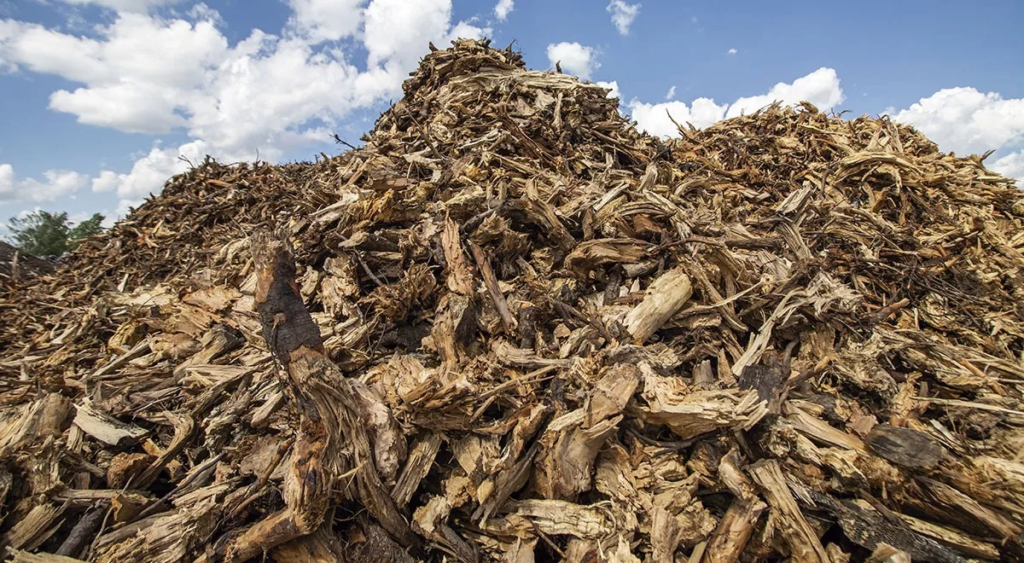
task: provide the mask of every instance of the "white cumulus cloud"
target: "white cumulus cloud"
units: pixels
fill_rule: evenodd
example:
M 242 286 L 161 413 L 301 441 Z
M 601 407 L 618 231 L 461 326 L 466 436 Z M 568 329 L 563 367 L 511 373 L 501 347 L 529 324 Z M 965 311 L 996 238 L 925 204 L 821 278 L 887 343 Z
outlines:
M 620 92 L 619 87 L 617 81 L 598 81 L 594 83 L 600 87 L 608 89 L 609 91 L 607 95 L 608 98 L 620 98 Z
M 496 18 L 500 21 L 504 21 L 513 10 L 514 6 L 514 0 L 499 0 L 494 9 Z
M 360 28 L 365 0 L 289 0 L 288 4 L 293 9 L 293 14 L 289 22 L 289 26 L 312 42 L 317 43 L 324 41 L 335 41 L 354 35 Z
M 1024 187 L 1024 150 L 1017 151 L 999 158 L 989 166 L 990 169 L 1007 177 L 1016 180 L 1018 186 Z
M 597 53 L 592 47 L 584 46 L 577 42 L 562 42 L 555 44 L 548 44 L 547 49 L 547 55 L 551 65 L 555 66 L 557 62 L 565 72 L 578 76 L 582 79 L 589 81 L 591 74 L 601 66 L 596 59 Z
M 973 88 L 946 88 L 918 101 L 908 108 L 897 112 L 892 109 L 885 111 L 894 119 L 914 126 L 934 141 L 945 151 L 952 151 L 964 156 L 968 154 L 981 154 L 988 150 L 1024 144 L 1024 99 L 1005 99 L 998 93 L 983 93 Z
M 97 29 L 99 39 L 75 36 L 39 25 L 11 20 L 0 20 L 0 56 L 33 72 L 58 75 L 71 81 L 97 87 L 125 84 L 149 85 L 181 89 L 200 85 L 211 67 L 215 67 L 228 53 L 227 40 L 211 21 L 190 22 L 178 19 L 168 21 L 144 14 L 119 13 L 115 22 Z
M 844 97 L 835 69 L 821 68 L 790 83 L 777 83 L 766 94 L 740 98 L 730 104 L 719 104 L 708 98 L 697 98 L 689 105 L 680 101 L 670 101 L 656 104 L 646 103 L 634 99 L 628 105 L 632 117 L 637 123 L 639 128 L 653 135 L 676 138 L 679 134 L 672 120 L 682 125 L 689 123 L 698 128 L 702 128 L 722 119 L 753 112 L 777 101 L 791 106 L 803 101 L 809 101 L 822 110 L 830 109 L 843 101 Z
M 1008 178 L 1014 179 L 1019 187 L 1024 189 L 1024 149 L 1019 149 L 1014 152 L 1000 156 L 988 166 L 988 168 Z M 997 152 L 997 157 L 1001 152 L 1005 152 L 1005 146 L 1003 151 Z
M 92 180 L 92 191 L 97 192 L 115 191 L 120 200 L 140 201 L 151 194 L 158 194 L 167 180 L 172 176 L 186 171 L 191 165 L 200 164 L 209 149 L 204 141 L 194 141 L 178 147 L 163 149 L 155 146 L 147 155 L 135 161 L 130 172 L 121 174 L 106 170 Z
M 641 7 L 641 3 L 630 4 L 622 0 L 611 0 L 606 9 L 611 15 L 612 21 L 621 36 L 628 36 L 630 27 L 638 15 Z
M 119 174 L 109 170 L 104 170 L 96 177 L 91 180 L 91 188 L 93 192 L 100 193 L 111 192 L 117 189 L 119 182 Z
M 665 96 L 665 99 L 670 101 L 674 99 L 676 94 L 676 86 L 674 85 L 670 87 Z
M 733 117 L 754 112 L 777 101 L 789 105 L 793 105 L 803 101 L 807 101 L 813 104 L 823 111 L 830 109 L 843 102 L 845 97 L 841 88 L 839 79 L 835 70 L 823 67 L 803 77 L 797 79 L 790 84 L 780 82 L 771 88 L 767 94 L 756 96 L 740 98 L 731 104 L 727 113 L 727 117 Z
M 157 193 L 169 174 L 184 170 L 177 157 L 182 153 L 192 158 L 197 147 L 222 160 L 280 159 L 288 152 L 326 139 L 329 130 L 355 111 L 370 108 L 401 95 L 401 83 L 415 67 L 431 41 L 442 48 L 457 37 L 479 38 L 491 32 L 467 21 L 452 22 L 452 0 L 286 0 L 293 13 L 277 35 L 257 29 L 233 45 L 219 28 L 220 14 L 208 8 L 187 10 L 187 14 L 158 15 L 149 9 L 172 4 L 173 0 L 62 0 L 74 3 L 94 3 L 118 10 L 114 18 L 82 36 L 53 27 L 7 19 L 0 21 L 0 69 L 58 76 L 76 85 L 50 94 L 50 109 L 75 115 L 79 122 L 134 133 L 185 133 L 190 139 L 177 148 L 154 148 L 126 172 L 106 170 L 93 180 L 94 191 L 112 191 L 133 203 L 150 192 Z M 363 65 L 352 56 L 365 51 Z
M 452 6 L 450 0 L 374 0 L 367 8 L 365 14 L 365 34 L 364 43 L 369 52 L 369 65 L 393 63 L 408 68 L 416 64 L 419 57 L 423 54 L 428 41 L 443 38 L 448 30 Z
M 955 153 L 960 156 L 996 151 L 994 156 L 986 161 L 989 169 L 1016 180 L 1018 185 L 1024 188 L 1024 98 L 1006 98 L 995 92 L 984 93 L 970 86 L 942 89 L 902 110 L 888 109 L 884 112 L 894 120 L 912 125 L 937 144 L 941 150 Z
M 12 164 L 0 164 L 0 202 L 17 201 L 47 202 L 71 195 L 88 184 L 88 176 L 71 171 L 57 170 L 48 170 L 43 173 L 43 181 L 32 178 L 16 179 Z
M 683 126 L 689 123 L 700 129 L 724 118 L 728 105 L 718 105 L 710 98 L 698 98 L 689 105 L 680 101 L 671 101 L 657 104 L 643 103 L 634 99 L 628 105 L 632 117 L 637 123 L 639 128 L 653 135 L 664 137 L 678 137 L 679 133 L 673 121 Z
M 728 55 L 734 55 L 738 53 L 738 50 L 734 48 L 730 48 L 727 52 Z
M 89 88 L 79 88 L 72 92 L 60 90 L 51 94 L 49 107 L 54 110 L 76 115 L 79 123 L 108 127 L 131 133 L 166 133 L 187 123 L 184 117 L 175 112 L 178 103 L 169 92 L 159 87 L 145 84 L 114 84 Z
M 13 166 L 9 164 L 0 164 L 0 201 L 11 199 L 11 195 L 15 192 L 15 183 Z

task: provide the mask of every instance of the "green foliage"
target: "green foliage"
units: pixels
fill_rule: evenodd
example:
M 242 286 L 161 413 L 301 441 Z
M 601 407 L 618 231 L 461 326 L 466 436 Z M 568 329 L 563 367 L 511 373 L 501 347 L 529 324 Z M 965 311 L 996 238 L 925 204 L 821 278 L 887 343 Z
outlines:
M 99 213 L 71 228 L 66 212 L 54 213 L 40 210 L 32 213 L 23 218 L 14 217 L 10 220 L 9 226 L 15 246 L 27 253 L 38 256 L 60 255 L 77 247 L 82 240 L 101 231 L 104 217 Z
M 98 213 L 94 213 L 90 218 L 79 223 L 70 229 L 68 238 L 69 242 L 69 249 L 75 249 L 84 240 L 102 231 L 102 223 L 104 216 Z
M 24 252 L 38 256 L 57 255 L 63 254 L 68 248 L 68 237 L 70 229 L 68 225 L 67 212 L 53 213 L 45 211 L 36 211 L 23 218 L 11 218 L 9 225 L 15 245 Z

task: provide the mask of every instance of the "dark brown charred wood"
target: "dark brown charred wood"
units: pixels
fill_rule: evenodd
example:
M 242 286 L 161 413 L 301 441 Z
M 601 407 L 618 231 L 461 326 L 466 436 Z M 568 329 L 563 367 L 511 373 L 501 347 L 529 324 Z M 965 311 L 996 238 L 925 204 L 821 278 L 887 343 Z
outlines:
M 913 560 L 930 561 L 941 563 L 964 563 L 964 558 L 933 540 L 915 532 L 895 519 L 887 518 L 879 512 L 863 508 L 850 501 L 841 501 L 807 489 L 806 493 L 816 504 L 825 509 L 836 517 L 846 536 L 859 545 L 875 551 L 882 543 L 894 547 L 911 555 Z
M 778 396 L 780 387 L 785 377 L 780 366 L 776 365 L 761 365 L 759 364 L 746 366 L 738 378 L 738 384 L 741 390 L 753 389 L 757 391 L 760 400 L 772 402 L 773 398 Z
M 86 512 L 76 523 L 67 537 L 61 544 L 55 554 L 70 557 L 80 557 L 84 549 L 94 537 L 105 516 L 106 511 L 98 508 Z
M 311 350 L 323 352 L 323 345 L 319 330 L 305 306 L 295 282 L 296 271 L 289 243 L 264 235 L 254 235 L 252 243 L 253 260 L 257 271 L 256 307 L 262 326 L 263 337 L 275 358 L 286 368 L 291 361 L 291 353 L 304 346 Z
M 412 563 L 416 561 L 380 527 L 364 517 L 360 517 L 358 521 L 359 527 L 353 527 L 353 531 L 359 530 L 359 538 L 351 537 L 349 543 L 348 561 L 352 563 Z
M 925 433 L 906 428 L 895 427 L 887 424 L 879 424 L 874 426 L 866 439 L 869 448 L 878 455 L 898 465 L 912 469 L 931 469 L 937 466 L 944 456 L 944 449 L 932 438 Z

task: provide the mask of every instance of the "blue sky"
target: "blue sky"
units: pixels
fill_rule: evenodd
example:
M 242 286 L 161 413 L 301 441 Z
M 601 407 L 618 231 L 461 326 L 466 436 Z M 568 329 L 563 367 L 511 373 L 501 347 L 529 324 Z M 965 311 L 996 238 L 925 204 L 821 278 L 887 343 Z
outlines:
M 400 92 L 400 83 L 432 40 L 440 47 L 454 36 L 489 36 L 501 47 L 514 40 L 531 68 L 548 69 L 559 59 L 563 69 L 617 88 L 623 109 L 653 134 L 673 134 L 666 112 L 700 127 L 778 99 L 789 104 L 808 98 L 823 109 L 848 110 L 854 115 L 887 113 L 921 128 L 944 148 L 961 154 L 996 149 L 989 166 L 1015 178 L 1024 178 L 1024 33 L 1024 2 L 864 1 L 856 3 L 800 2 L 702 2 L 602 0 L 209 0 L 0 0 L 0 220 L 37 207 L 83 216 L 96 210 L 113 216 L 158 190 L 167 177 L 208 152 L 223 160 L 305 160 L 339 151 L 327 136 L 333 131 L 354 142 Z

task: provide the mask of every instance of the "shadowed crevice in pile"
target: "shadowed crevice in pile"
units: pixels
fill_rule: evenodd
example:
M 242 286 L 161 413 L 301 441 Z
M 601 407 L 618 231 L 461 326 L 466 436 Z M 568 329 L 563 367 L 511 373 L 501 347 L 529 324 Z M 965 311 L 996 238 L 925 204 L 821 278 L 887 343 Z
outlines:
M 526 70 L 519 54 L 469 40 L 429 54 L 404 86 L 406 96 L 381 116 L 363 147 L 315 163 L 225 166 L 209 160 L 179 177 L 111 230 L 83 244 L 57 272 L 24 286 L 12 281 L 3 300 L 0 369 L 0 543 L 24 562 L 36 551 L 100 561 L 289 560 L 619 561 L 856 560 L 908 555 L 915 560 L 1019 559 L 1024 521 L 1024 400 L 1024 195 L 977 159 L 946 155 L 913 129 L 884 119 L 829 117 L 810 106 L 769 108 L 664 142 L 635 131 L 603 89 L 568 76 Z

